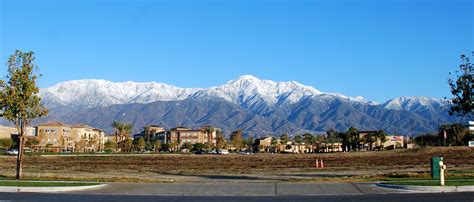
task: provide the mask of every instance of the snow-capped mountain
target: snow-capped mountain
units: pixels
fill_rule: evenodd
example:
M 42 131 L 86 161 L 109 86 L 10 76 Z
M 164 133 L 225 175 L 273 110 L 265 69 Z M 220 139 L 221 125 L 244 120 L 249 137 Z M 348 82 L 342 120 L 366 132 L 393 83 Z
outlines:
M 441 99 L 425 97 L 414 96 L 412 97 L 400 97 L 392 99 L 383 104 L 383 107 L 387 109 L 400 110 L 411 111 L 415 111 L 427 109 L 432 110 L 440 110 L 440 109 L 448 104 L 447 101 L 445 101 Z
M 86 79 L 88 80 L 76 80 L 59 83 L 51 87 L 39 90 L 44 102 L 48 105 L 57 104 L 68 106 L 93 107 L 102 106 L 102 107 L 116 104 L 137 103 L 148 103 L 156 101 L 164 101 L 181 100 L 185 99 L 190 95 L 201 89 L 194 88 L 181 88 L 161 83 L 150 82 L 146 83 L 126 82 L 117 83 L 104 80 Z
M 59 120 L 69 123 L 83 123 L 110 131 L 110 121 L 119 120 L 133 123 L 136 133 L 144 126 L 150 124 L 157 124 L 167 127 L 183 126 L 196 127 L 208 124 L 219 127 L 228 132 L 241 128 L 249 134 L 262 135 L 288 133 L 316 132 L 323 133 L 327 130 L 332 129 L 343 131 L 352 126 L 356 127 L 362 130 L 372 130 L 383 129 L 389 132 L 410 133 L 409 128 L 416 132 L 429 132 L 436 131 L 437 122 L 451 122 L 456 120 L 447 113 L 448 104 L 439 99 L 420 97 L 401 97 L 390 100 L 383 104 L 379 104 L 366 100 L 362 97 L 351 97 L 336 93 L 322 92 L 313 87 L 304 85 L 295 81 L 281 82 L 260 79 L 250 75 L 244 75 L 219 86 L 204 88 L 181 88 L 161 83 L 112 82 L 103 80 L 78 80 L 59 83 L 51 87 L 39 90 L 43 101 L 50 111 L 49 115 L 37 121 Z
M 245 75 L 236 79 L 229 81 L 223 85 L 201 90 L 192 95 L 192 97 L 205 97 L 207 98 L 218 97 L 236 104 L 250 106 L 262 101 L 269 105 L 273 105 L 287 103 L 292 104 L 298 102 L 302 97 L 322 94 L 320 91 L 310 86 L 306 86 L 294 81 L 286 82 L 276 82 L 269 80 L 262 80 L 251 75 Z
M 271 106 L 285 104 L 294 104 L 304 97 L 313 96 L 317 96 L 323 94 L 332 95 L 332 97 L 358 102 L 362 102 L 369 103 L 363 97 L 350 97 L 334 93 L 324 93 L 310 86 L 306 86 L 295 81 L 283 82 L 278 82 L 260 79 L 250 75 L 245 75 L 230 81 L 220 86 L 203 89 L 195 88 L 181 88 L 166 84 L 151 82 L 146 83 L 126 82 L 121 82 L 117 83 L 103 80 L 95 80 L 91 79 L 70 81 L 59 83 L 49 88 L 41 89 L 40 93 L 44 101 L 48 105 L 58 104 L 62 105 L 86 107 L 107 106 L 116 104 L 139 103 L 149 103 L 157 101 L 172 101 L 183 100 L 187 98 L 220 98 L 238 105 L 251 106 L 261 103 Z

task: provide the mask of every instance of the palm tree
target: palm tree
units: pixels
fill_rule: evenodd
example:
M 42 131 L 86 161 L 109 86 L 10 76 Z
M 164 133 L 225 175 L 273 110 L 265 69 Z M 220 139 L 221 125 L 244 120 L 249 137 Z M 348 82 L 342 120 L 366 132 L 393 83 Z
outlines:
M 360 142 L 363 140 L 360 137 L 359 131 L 358 129 L 354 127 L 350 127 L 347 132 L 347 133 L 350 138 L 350 145 L 352 146 L 352 150 L 359 149 L 360 147 Z
M 289 139 L 288 134 L 284 133 L 286 134 L 283 134 L 280 136 L 280 140 L 283 145 L 286 145 L 287 144 Z
M 216 144 L 216 148 L 217 150 L 222 149 L 224 149 L 226 147 L 226 143 L 223 135 L 221 131 L 219 130 L 217 131 Z
M 307 149 L 308 147 L 309 149 L 310 154 L 312 151 L 313 153 L 313 145 L 315 142 L 315 138 L 312 134 L 308 133 L 304 133 L 306 134 L 303 134 L 303 140 Z
M 215 129 L 212 127 L 205 127 L 204 131 L 207 135 L 207 139 L 208 143 L 212 144 L 213 143 L 213 139 L 212 134 L 214 133 Z
M 326 144 L 328 143 L 328 142 L 325 136 L 319 135 L 315 137 L 313 141 L 312 145 L 316 146 L 317 150 L 317 152 L 321 152 L 322 150 L 324 153 L 324 147 L 327 148 L 328 148 Z
M 122 127 L 121 136 L 122 141 L 126 141 L 127 140 L 131 138 L 129 137 L 132 132 L 133 126 L 131 123 L 123 123 Z M 124 150 L 126 146 L 127 145 L 123 145 Z
M 369 149 L 372 150 L 373 148 L 373 143 L 376 142 L 377 138 L 377 135 L 372 133 L 367 134 L 366 137 L 365 135 L 363 139 L 364 143 L 370 144 L 369 145 Z
M 119 144 L 121 140 L 119 140 L 119 136 L 120 136 L 123 130 L 123 123 L 119 121 L 113 121 L 111 125 L 113 127 L 115 135 L 115 137 L 117 145 L 119 145 Z
M 381 148 L 383 151 L 384 147 L 384 143 L 388 141 L 387 137 L 387 133 L 383 130 L 378 130 L 376 134 L 377 138 L 380 140 L 381 144 Z
M 328 131 L 327 132 L 326 140 L 329 145 L 330 143 L 330 147 L 328 147 L 332 150 L 330 151 L 334 151 L 334 144 L 337 142 L 343 141 L 339 137 L 338 138 L 339 134 L 336 130 L 332 129 Z
M 98 151 L 97 150 L 97 146 L 98 140 L 97 135 L 93 135 L 95 136 L 93 138 L 89 140 L 89 147 L 92 147 L 94 152 Z
M 341 140 L 342 144 L 341 146 L 344 152 L 349 150 L 348 146 L 350 145 L 350 137 L 347 133 L 343 132 L 338 132 L 337 134 L 337 138 Z
M 278 140 L 274 137 L 272 137 L 271 142 L 271 144 L 273 152 L 278 152 L 277 147 L 278 144 Z
M 297 144 L 298 152 L 300 152 L 300 146 L 303 141 L 303 139 L 301 135 L 296 135 L 295 137 L 294 135 L 293 141 L 296 146 Z

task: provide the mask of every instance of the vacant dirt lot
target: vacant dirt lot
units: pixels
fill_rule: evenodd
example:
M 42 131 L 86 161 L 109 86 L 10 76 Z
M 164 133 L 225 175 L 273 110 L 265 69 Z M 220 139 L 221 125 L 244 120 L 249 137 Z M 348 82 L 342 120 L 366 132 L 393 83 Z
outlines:
M 229 155 L 176 155 L 168 154 L 87 156 L 26 156 L 24 169 L 25 175 L 30 178 L 86 179 L 92 180 L 111 181 L 209 181 L 223 180 L 227 181 L 246 180 L 264 181 L 279 180 L 310 180 L 316 178 L 353 178 L 370 177 L 393 173 L 420 173 L 429 171 L 430 158 L 434 156 L 443 156 L 450 171 L 463 170 L 470 175 L 474 169 L 474 148 L 458 148 L 433 148 L 414 150 L 409 150 L 374 152 L 335 153 L 329 154 L 266 154 L 244 155 L 233 154 Z M 14 175 L 15 167 L 15 157 L 0 156 L 0 175 L 8 177 Z M 317 158 L 323 158 L 326 169 L 315 169 L 314 165 Z

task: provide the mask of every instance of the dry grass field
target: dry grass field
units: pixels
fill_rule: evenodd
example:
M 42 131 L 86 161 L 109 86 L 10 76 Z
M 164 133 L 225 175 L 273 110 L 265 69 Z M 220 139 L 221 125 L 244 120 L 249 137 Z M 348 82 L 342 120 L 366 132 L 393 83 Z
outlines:
M 110 181 L 170 182 L 199 181 L 234 181 L 245 180 L 260 181 L 333 179 L 337 180 L 348 179 L 355 180 L 392 175 L 397 176 L 425 176 L 429 169 L 430 158 L 434 156 L 443 156 L 451 175 L 474 175 L 474 148 L 461 147 L 453 148 L 432 148 L 375 152 L 332 153 L 328 154 L 266 154 L 244 155 L 233 154 L 227 155 L 155 154 L 131 155 L 51 156 L 26 156 L 24 170 L 26 178 L 43 179 L 64 179 Z M 15 157 L 0 156 L 0 174 L 4 177 L 13 177 L 15 170 Z M 317 158 L 323 158 L 326 168 L 317 170 L 314 165 Z

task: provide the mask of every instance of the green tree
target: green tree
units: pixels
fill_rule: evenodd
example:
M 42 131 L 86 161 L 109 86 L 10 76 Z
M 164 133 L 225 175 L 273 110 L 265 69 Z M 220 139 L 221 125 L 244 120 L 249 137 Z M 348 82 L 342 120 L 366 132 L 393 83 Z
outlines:
M 38 145 L 39 144 L 39 140 L 36 138 L 30 138 L 26 140 L 25 146 L 26 146 L 30 148 Z
M 282 134 L 280 137 L 280 142 L 284 145 L 286 145 L 288 143 L 289 139 L 289 138 L 288 134 L 284 133 L 286 134 Z
M 98 140 L 97 136 L 94 136 L 93 138 L 88 141 L 89 145 L 89 147 L 92 147 L 95 153 L 95 151 L 96 151 L 98 147 L 97 142 L 98 144 Z
M 80 140 L 75 142 L 75 151 L 78 152 L 85 152 L 85 147 L 86 149 L 87 144 L 85 136 L 81 136 L 81 139 Z
M 464 146 L 464 136 L 468 133 L 463 125 L 458 123 L 453 123 L 455 124 L 444 124 L 440 126 L 439 133 L 440 138 L 444 141 L 442 142 L 446 141 L 446 145 L 460 146 Z M 444 132 L 446 132 L 447 138 L 446 136 L 446 140 L 444 140 Z
M 152 141 L 154 140 L 145 142 L 145 151 L 153 151 L 153 148 L 156 141 Z
M 39 89 L 36 84 L 36 80 L 42 75 L 36 75 L 35 71 L 38 70 L 38 66 L 34 62 L 35 58 L 33 52 L 24 53 L 18 50 L 8 58 L 8 73 L 5 79 L 0 80 L 0 87 L 1 91 L 0 96 L 0 101 L 1 107 L 0 112 L 0 116 L 6 120 L 12 122 L 16 127 L 19 133 L 19 141 L 18 145 L 19 150 L 17 158 L 16 179 L 20 179 L 22 175 L 22 168 L 24 153 L 24 148 L 26 128 L 31 122 L 34 119 L 47 115 L 47 110 L 41 103 L 41 99 L 38 94 L 39 93 Z
M 342 142 L 342 140 L 339 136 L 339 132 L 336 131 L 336 130 L 330 129 L 332 130 L 327 131 L 326 138 L 327 143 L 329 144 L 329 149 L 330 147 L 331 151 L 334 151 L 335 147 L 334 144 L 337 143 Z
M 104 145 L 104 149 L 105 151 L 110 152 L 115 150 L 117 146 L 116 142 L 108 140 Z
M 274 152 L 278 152 L 277 145 L 278 147 L 278 142 L 277 138 L 273 137 L 272 136 L 271 143 L 272 149 Z
M 143 137 L 142 137 L 138 139 L 137 147 L 139 151 L 144 151 L 145 147 L 145 141 Z
M 131 151 L 133 147 L 133 140 L 130 138 L 128 138 L 124 140 L 122 146 L 123 144 L 122 149 L 122 151 L 125 152 L 131 152 Z
M 171 147 L 172 148 L 170 144 L 168 143 L 163 143 L 165 144 L 161 144 L 161 148 L 157 150 L 158 149 L 157 148 L 155 144 L 155 151 L 156 149 L 158 152 L 158 150 L 165 151 L 171 151 Z
M 254 140 L 255 139 L 251 136 L 250 136 L 245 140 L 246 148 L 249 152 L 250 151 L 253 150 Z
M 238 130 L 233 132 L 232 133 L 230 137 L 232 144 L 236 149 L 238 151 L 242 150 L 241 149 L 244 145 L 243 133 L 242 130 Z
M 373 145 L 377 140 L 377 135 L 373 133 L 368 133 L 367 135 L 363 137 L 363 141 L 368 144 L 369 144 L 369 150 L 373 150 Z
M 380 144 L 382 151 L 384 148 L 385 141 L 386 143 L 388 140 L 387 133 L 383 130 L 378 130 L 376 134 L 377 139 L 381 142 L 381 146 Z
M 352 149 L 353 150 L 360 149 L 360 144 L 362 140 L 360 137 L 360 134 L 358 129 L 354 127 L 350 127 L 347 132 L 347 134 L 349 137 L 349 143 Z
M 300 149 L 300 145 L 303 143 L 303 139 L 301 135 L 295 135 L 293 139 L 293 145 L 294 143 L 297 147 L 299 152 Z
M 160 140 L 158 140 L 154 142 L 154 151 L 157 152 L 161 150 L 162 148 L 162 144 Z
M 9 149 L 13 144 L 13 140 L 10 138 L 2 138 L 4 139 L 0 139 L 0 148 L 5 149 Z
M 314 136 L 312 134 L 308 133 L 304 133 L 303 136 L 303 140 L 305 144 L 306 148 L 309 148 L 309 152 L 313 152 L 313 144 L 314 144 L 316 140 Z
M 207 137 L 207 139 L 208 143 L 212 143 L 213 142 L 212 139 L 213 139 L 212 134 L 214 133 L 215 129 L 215 128 L 208 126 L 206 127 L 205 127 L 204 131 Z
M 111 125 L 114 130 L 115 138 L 117 147 L 119 145 L 122 140 L 121 139 L 120 134 L 122 133 L 123 129 L 123 123 L 119 121 L 113 121 Z
M 203 151 L 206 147 L 206 145 L 202 143 L 196 143 L 192 145 L 192 147 L 191 151 L 195 152 L 199 151 Z
M 448 83 L 450 87 L 451 92 L 454 97 L 450 100 L 453 104 L 450 109 L 449 113 L 451 115 L 455 114 L 471 118 L 474 117 L 473 111 L 474 105 L 474 94 L 473 90 L 474 84 L 474 69 L 469 57 L 463 54 L 461 57 L 462 63 L 459 68 L 455 73 L 457 78 L 454 80 L 451 78 L 448 79 Z M 452 75 L 451 73 L 448 74 Z
M 191 150 L 193 147 L 193 146 L 190 142 L 186 142 L 182 144 L 181 149 Z
M 126 147 L 130 145 L 125 145 L 127 140 L 129 139 L 133 129 L 133 125 L 130 123 L 125 123 L 118 121 L 113 121 L 111 125 L 114 129 L 116 140 L 118 147 L 122 149 L 123 150 L 128 151 L 130 151 L 125 148 Z M 133 141 L 132 144 L 133 146 Z
M 426 134 L 422 135 L 418 135 L 416 138 L 415 136 L 415 143 L 419 146 L 423 147 L 430 146 L 441 146 L 443 145 L 441 139 L 440 137 L 439 139 L 439 134 Z
M 133 125 L 130 123 L 123 123 L 122 128 L 121 136 L 126 140 L 130 139 L 130 134 L 131 134 L 133 129 Z M 125 149 L 126 145 L 124 143 L 123 148 L 128 151 L 130 150 L 129 148 L 129 150 Z
M 217 134 L 216 141 L 216 149 L 222 149 L 226 148 L 226 142 L 224 137 L 222 133 L 222 132 L 219 131 L 221 130 L 218 130 L 216 136 Z

